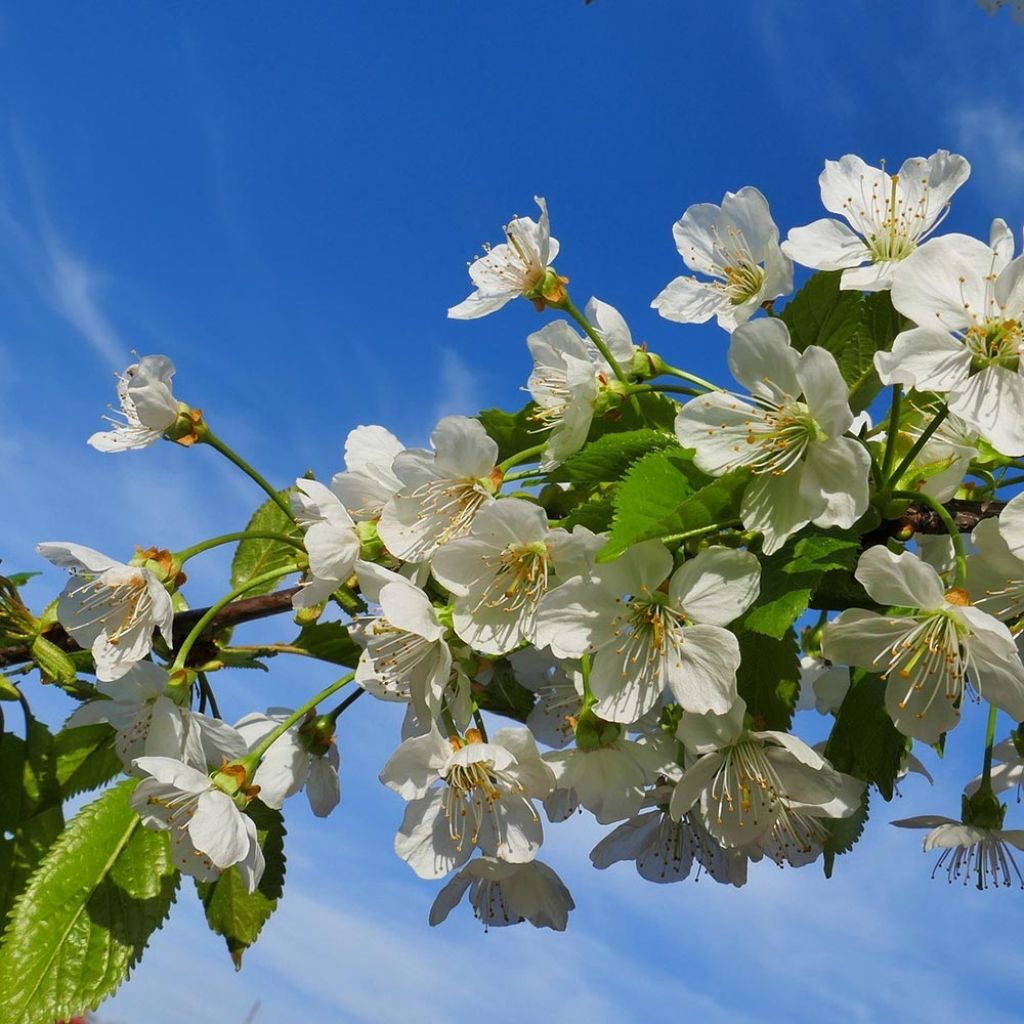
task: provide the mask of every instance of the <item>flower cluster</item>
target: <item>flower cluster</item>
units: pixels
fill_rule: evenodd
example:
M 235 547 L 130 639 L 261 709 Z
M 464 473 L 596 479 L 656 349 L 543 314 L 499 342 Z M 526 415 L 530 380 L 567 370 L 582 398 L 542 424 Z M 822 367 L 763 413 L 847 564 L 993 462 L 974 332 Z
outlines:
M 40 553 L 73 573 L 55 612 L 71 639 L 91 653 L 97 684 L 68 727 L 108 722 L 124 770 L 140 779 L 132 798 L 145 826 L 167 832 L 177 867 L 206 881 L 234 867 L 252 892 L 266 859 L 253 814 L 254 800 L 275 813 L 302 788 L 321 818 L 340 802 L 338 720 L 360 694 L 402 706 L 400 735 L 379 780 L 406 803 L 393 848 L 421 879 L 444 880 L 429 917 L 438 924 L 465 895 L 486 926 L 521 922 L 563 930 L 574 901 L 554 870 L 539 859 L 546 827 L 584 809 L 610 829 L 590 853 L 595 867 L 631 860 L 642 877 L 662 884 L 705 873 L 721 884 L 744 885 L 751 861 L 799 867 L 844 851 L 873 787 L 889 798 L 898 775 L 921 767 L 910 746 L 940 743 L 981 700 L 992 708 L 985 768 L 957 821 L 930 817 L 896 823 L 931 828 L 925 848 L 940 847 L 951 879 L 1020 880 L 1008 846 L 1022 847 L 1021 833 L 1005 830 L 996 791 L 1021 775 L 1008 747 L 991 769 L 996 710 L 1024 721 L 1024 671 L 1017 639 L 1024 623 L 1024 495 L 1002 504 L 1024 451 L 1024 263 L 1004 222 L 996 220 L 986 243 L 958 233 L 933 237 L 970 170 L 965 158 L 942 151 L 907 160 L 894 175 L 850 155 L 826 163 L 819 186 L 828 217 L 780 236 L 764 195 L 753 186 L 686 209 L 673 234 L 691 277 L 677 277 L 651 303 L 666 320 L 724 327 L 733 386 L 719 388 L 638 345 L 620 312 L 594 297 L 579 312 L 552 263 L 558 252 L 543 198 L 540 219 L 513 218 L 502 242 L 469 266 L 474 292 L 448 315 L 474 320 L 521 296 L 557 316 L 528 337 L 530 402 L 517 416 L 443 417 L 424 448 L 407 447 L 381 425 L 356 427 L 345 442 L 345 466 L 327 484 L 303 476 L 284 497 L 214 436 L 200 416 L 171 396 L 169 359 L 145 356 L 118 383 L 126 425 L 90 440 L 107 452 L 141 447 L 161 436 L 213 445 L 266 489 L 279 533 L 260 526 L 174 554 L 147 550 L 125 565 L 77 544 L 41 544 Z M 303 633 L 265 652 L 311 654 L 353 670 L 300 707 L 245 713 L 233 727 L 206 712 L 210 672 L 262 656 L 217 634 L 217 615 L 292 574 L 290 604 Z M 257 539 L 266 546 L 265 573 L 251 572 L 208 614 L 185 613 L 182 564 L 208 546 Z M 804 707 L 836 719 L 830 739 L 818 750 L 795 734 Z M 946 502 L 982 498 L 969 547 Z M 884 386 L 893 388 L 889 409 L 874 427 L 865 411 Z M 793 299 L 794 262 L 817 272 Z M 942 550 L 914 533 L 927 522 L 946 537 Z M 875 732 L 863 750 L 855 742 L 866 721 Z M 859 348 L 845 349 L 856 313 Z M 351 683 L 353 693 L 331 708 L 333 694 Z

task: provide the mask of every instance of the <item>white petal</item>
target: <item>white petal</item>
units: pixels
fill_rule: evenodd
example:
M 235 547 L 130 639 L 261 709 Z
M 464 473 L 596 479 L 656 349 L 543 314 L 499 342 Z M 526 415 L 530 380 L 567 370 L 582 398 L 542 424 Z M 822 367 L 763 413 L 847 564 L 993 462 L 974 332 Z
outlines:
M 744 613 L 757 598 L 760 588 L 760 565 L 756 556 L 747 551 L 713 545 L 687 561 L 671 578 L 669 592 L 673 608 L 683 608 L 688 618 L 696 622 L 724 627 Z

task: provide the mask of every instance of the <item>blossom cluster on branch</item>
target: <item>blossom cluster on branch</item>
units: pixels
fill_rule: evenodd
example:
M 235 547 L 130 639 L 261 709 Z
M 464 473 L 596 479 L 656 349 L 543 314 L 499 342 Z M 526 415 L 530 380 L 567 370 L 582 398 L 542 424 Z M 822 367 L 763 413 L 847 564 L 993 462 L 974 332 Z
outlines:
M 521 297 L 552 318 L 526 339 L 533 362 L 524 409 L 442 418 L 425 448 L 409 448 L 382 425 L 358 426 L 347 435 L 344 467 L 327 483 L 304 477 L 280 491 L 213 432 L 204 414 L 172 394 L 173 363 L 165 356 L 144 356 L 118 379 L 119 416 L 88 442 L 102 452 L 128 452 L 166 439 L 188 449 L 214 448 L 266 493 L 248 528 L 173 552 L 150 547 L 124 563 L 75 542 L 40 543 L 39 553 L 71 575 L 55 604 L 37 619 L 8 580 L 0 595 L 0 656 L 16 669 L 4 684 L 31 714 L 20 676 L 36 669 L 80 702 L 57 739 L 103 763 L 94 787 L 122 772 L 123 826 L 148 830 L 165 872 L 196 877 L 212 922 L 236 953 L 256 938 L 217 912 L 217 887 L 229 884 L 266 919 L 280 894 L 282 807 L 301 790 L 321 818 L 340 804 L 338 721 L 365 694 L 403 707 L 393 752 L 379 779 L 404 802 L 393 848 L 420 878 L 441 882 L 429 922 L 439 924 L 466 895 L 483 924 L 565 928 L 574 901 L 562 879 L 540 859 L 546 826 L 584 810 L 610 829 L 589 855 L 596 868 L 630 860 L 644 879 L 662 884 L 704 874 L 725 885 L 745 885 L 751 862 L 832 867 L 860 838 L 872 800 L 888 800 L 905 773 L 928 774 L 912 747 L 945 744 L 963 716 L 989 714 L 979 777 L 966 785 L 958 819 L 926 816 L 894 823 L 923 829 L 951 878 L 986 885 L 1024 884 L 1011 850 L 1024 847 L 1024 831 L 1005 829 L 1000 792 L 1020 784 L 1024 708 L 1024 494 L 1024 295 L 1024 261 L 1005 222 L 995 220 L 986 240 L 936 232 L 971 169 L 964 157 L 941 151 L 888 172 L 851 155 L 826 163 L 819 182 L 827 218 L 791 230 L 782 242 L 765 197 L 752 186 L 685 210 L 673 233 L 688 274 L 671 281 L 651 303 L 667 321 L 720 324 L 734 383 L 712 384 L 636 341 L 620 312 L 596 297 L 578 309 L 554 263 L 559 251 L 543 198 L 538 220 L 517 216 L 469 270 L 474 289 L 448 316 L 476 320 Z M 347 669 L 299 707 L 249 710 L 230 725 L 218 710 L 215 672 L 294 653 Z M 246 601 L 285 586 L 299 637 L 237 646 L 226 626 Z M 237 544 L 230 590 L 208 610 L 187 611 L 186 563 L 220 544 Z M 7 946 L 25 936 L 38 894 L 30 871 L 20 900 L 9 908 Z M 797 735 L 802 711 L 830 717 L 829 739 L 815 748 Z M 74 838 L 75 821 L 34 869 L 43 874 Z M 794 296 L 794 262 L 815 272 Z M 281 610 L 287 600 L 265 601 L 253 616 Z M 995 745 L 1000 711 L 1012 732 Z

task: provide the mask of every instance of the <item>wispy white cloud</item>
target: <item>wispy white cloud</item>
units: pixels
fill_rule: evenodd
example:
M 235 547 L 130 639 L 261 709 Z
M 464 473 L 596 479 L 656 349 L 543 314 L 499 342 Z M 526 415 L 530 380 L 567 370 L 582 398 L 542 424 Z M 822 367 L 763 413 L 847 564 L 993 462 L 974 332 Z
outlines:
M 454 414 L 473 415 L 480 410 L 480 386 L 477 376 L 456 351 L 443 347 L 440 351 L 440 377 L 435 405 L 435 419 Z
M 4 244 L 15 250 L 9 262 L 23 273 L 50 309 L 64 319 L 89 345 L 97 356 L 112 367 L 119 367 L 125 362 L 129 347 L 125 344 L 104 308 L 102 292 L 108 278 L 82 255 L 73 251 L 56 225 L 46 198 L 42 173 L 27 144 L 16 132 L 11 147 L 30 201 L 31 223 L 23 223 L 11 211 L 12 205 L 7 197 L 0 196 L 0 221 L 3 225 Z
M 963 102 L 953 107 L 950 113 L 951 124 L 959 147 L 972 161 L 976 168 L 984 166 L 1006 187 L 1019 193 L 1019 183 L 1024 174 L 1024 117 L 1019 104 L 1010 104 L 997 99 L 981 99 L 976 101 Z

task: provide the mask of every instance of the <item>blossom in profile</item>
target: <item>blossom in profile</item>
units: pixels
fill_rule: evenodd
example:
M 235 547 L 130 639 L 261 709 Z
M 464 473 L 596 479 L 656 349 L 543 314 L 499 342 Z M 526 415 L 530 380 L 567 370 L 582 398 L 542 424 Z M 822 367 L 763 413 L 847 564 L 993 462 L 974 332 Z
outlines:
M 304 528 L 303 545 L 308 555 L 311 578 L 294 596 L 292 602 L 296 609 L 315 606 L 330 597 L 351 575 L 360 551 L 360 542 L 352 518 L 334 490 L 317 481 L 300 478 L 296 482 L 291 502 L 298 524 Z
M 792 347 L 787 326 L 779 319 L 761 319 L 739 327 L 732 335 L 728 355 L 730 368 L 736 379 L 751 391 L 749 400 L 726 392 L 711 392 L 686 402 L 676 418 L 676 434 L 682 445 L 695 449 L 695 465 L 714 477 L 744 467 L 754 474 L 743 492 L 740 514 L 745 528 L 763 533 L 763 550 L 767 555 L 779 549 L 790 535 L 811 522 L 821 527 L 850 528 L 868 506 L 870 455 L 859 441 L 845 436 L 854 419 L 847 400 L 847 387 L 831 352 L 810 344 L 801 353 Z
M 387 501 L 403 486 L 391 468 L 394 459 L 405 447 L 390 431 L 380 425 L 358 426 L 348 433 L 344 447 L 346 470 L 335 474 L 330 487 L 355 521 L 378 519 Z
M 98 680 L 108 681 L 120 678 L 136 663 L 146 657 L 152 648 L 154 631 L 158 629 L 167 643 L 172 644 L 173 607 L 171 597 L 157 576 L 148 568 L 120 563 L 97 551 L 75 543 L 49 542 L 37 545 L 37 551 L 55 565 L 71 571 L 72 577 L 60 595 L 57 607 L 58 621 L 81 646 L 92 651 Z
M 486 928 L 508 926 L 528 921 L 536 927 L 546 927 L 558 931 L 565 931 L 569 912 L 576 908 L 570 892 L 555 872 L 537 859 L 524 864 L 512 863 L 491 857 L 479 857 L 469 863 L 442 888 L 431 907 L 429 922 L 432 927 L 443 922 L 468 890 L 474 914 Z
M 970 536 L 977 553 L 968 556 L 968 571 L 967 586 L 975 605 L 1003 621 L 1014 621 L 1024 615 L 1024 494 L 1019 494 L 1008 502 L 996 518 L 982 519 Z
M 843 217 L 847 223 L 826 217 L 806 226 L 792 229 L 781 249 L 794 261 L 817 270 L 842 270 L 841 289 L 877 291 L 892 287 L 896 265 L 914 252 L 946 216 L 952 195 L 968 178 L 971 167 L 965 158 L 941 149 L 928 158 L 918 157 L 907 159 L 894 176 L 882 169 L 868 166 L 859 156 L 849 154 L 836 161 L 827 161 L 819 180 L 824 208 Z
M 942 850 L 932 875 L 944 868 L 950 882 L 961 882 L 966 885 L 973 881 L 978 888 L 1018 886 L 1024 890 L 1024 878 L 1012 852 L 1024 850 L 1024 830 L 1006 830 L 970 825 L 946 817 L 927 815 L 892 821 L 893 825 L 904 828 L 930 829 L 923 842 L 924 853 L 935 849 Z
M 504 228 L 506 242 L 493 247 L 485 246 L 485 254 L 469 265 L 469 273 L 476 290 L 466 299 L 448 310 L 449 318 L 466 319 L 479 318 L 499 309 L 512 299 L 522 296 L 532 299 L 540 310 L 547 300 L 557 301 L 561 294 L 562 281 L 548 268 L 559 252 L 559 243 L 551 235 L 546 201 L 540 197 L 534 197 L 541 211 L 539 223 L 528 217 L 514 217 Z
M 720 207 L 709 202 L 690 206 L 672 229 L 678 250 L 688 268 L 708 279 L 680 276 L 674 280 L 650 303 L 664 318 L 682 323 L 702 323 L 715 316 L 720 327 L 730 331 L 749 319 L 762 304 L 793 291 L 793 265 L 779 245 L 779 231 L 771 216 L 767 201 L 758 189 L 747 185 L 736 193 L 726 192 Z
M 101 451 L 114 452 L 145 448 L 158 440 L 176 421 L 179 411 L 178 404 L 173 395 L 170 382 L 175 372 L 173 361 L 162 355 L 140 357 L 139 362 L 131 365 L 118 377 L 117 392 L 123 422 L 108 416 L 112 430 L 94 433 L 88 440 L 88 444 Z
M 988 244 L 967 235 L 953 234 L 932 240 L 907 257 L 892 286 L 893 307 L 918 325 L 897 335 L 890 352 L 876 352 L 873 362 L 884 384 L 902 384 L 917 391 L 946 394 L 949 410 L 974 429 L 999 452 L 1008 456 L 1024 455 L 1024 292 L 1024 255 L 1012 260 L 1013 238 L 1004 222 L 995 221 Z

